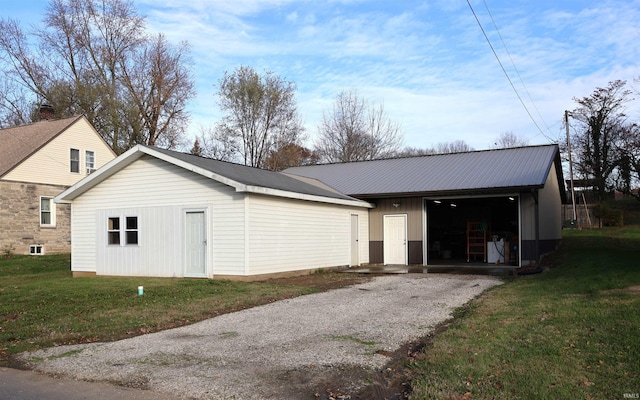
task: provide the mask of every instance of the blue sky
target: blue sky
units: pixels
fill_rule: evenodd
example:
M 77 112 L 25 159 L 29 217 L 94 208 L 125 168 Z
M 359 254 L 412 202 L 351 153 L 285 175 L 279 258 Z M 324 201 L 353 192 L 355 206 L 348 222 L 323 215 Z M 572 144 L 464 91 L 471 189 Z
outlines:
M 192 136 L 203 126 L 212 126 L 220 117 L 215 95 L 217 83 L 224 73 L 244 64 L 261 72 L 268 70 L 296 83 L 299 110 L 307 129 L 307 146 L 312 146 L 323 111 L 330 109 L 334 97 L 340 90 L 353 89 L 372 102 L 383 103 L 388 115 L 402 125 L 405 146 L 430 147 L 440 142 L 463 140 L 476 149 L 489 148 L 501 133 L 510 131 L 534 144 L 549 143 L 565 135 L 561 123 L 564 110 L 575 108 L 572 98 L 586 96 L 615 79 L 627 80 L 636 88 L 640 88 L 633 80 L 640 77 L 640 0 L 569 1 L 471 0 L 473 7 L 528 111 L 523 107 L 487 43 L 466 0 L 400 1 L 331 0 L 245 0 L 223 1 L 201 0 L 133 0 L 151 32 L 164 32 L 173 43 L 185 40 L 191 44 L 198 95 L 188 106 L 193 118 L 189 131 Z M 40 21 L 46 0 L 0 0 L 0 15 L 17 19 L 26 25 Z M 629 104 L 629 114 L 637 117 L 640 103 Z

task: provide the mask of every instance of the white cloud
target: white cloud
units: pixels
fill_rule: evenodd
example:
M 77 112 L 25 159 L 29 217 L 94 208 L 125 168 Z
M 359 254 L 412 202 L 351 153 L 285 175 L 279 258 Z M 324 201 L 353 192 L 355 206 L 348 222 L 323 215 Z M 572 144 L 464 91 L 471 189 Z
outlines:
M 216 81 L 242 63 L 260 70 L 270 70 L 297 83 L 299 108 L 312 140 L 323 111 L 330 107 L 335 94 L 342 89 L 355 88 L 374 101 L 383 102 L 390 115 L 402 123 L 408 146 L 427 147 L 439 142 L 461 139 L 478 148 L 487 148 L 499 134 L 508 131 L 529 138 L 531 143 L 544 143 L 559 137 L 563 110 L 575 107 L 571 98 L 589 95 L 595 88 L 615 79 L 631 80 L 640 75 L 639 40 L 640 1 L 613 0 L 578 9 L 572 4 L 557 3 L 544 9 L 535 2 L 526 3 L 496 2 L 491 12 L 526 88 L 521 83 L 482 4 L 475 5 L 479 17 L 523 101 L 544 133 L 540 133 L 525 111 L 499 66 L 466 4 L 447 0 L 419 4 L 412 2 L 375 3 L 358 1 L 315 2 L 286 0 L 192 1 L 187 4 L 177 0 L 137 0 L 148 16 L 148 24 L 154 30 L 165 32 L 173 41 L 188 40 L 193 49 L 199 94 L 192 106 L 194 124 L 212 124 L 219 117 L 214 95 Z

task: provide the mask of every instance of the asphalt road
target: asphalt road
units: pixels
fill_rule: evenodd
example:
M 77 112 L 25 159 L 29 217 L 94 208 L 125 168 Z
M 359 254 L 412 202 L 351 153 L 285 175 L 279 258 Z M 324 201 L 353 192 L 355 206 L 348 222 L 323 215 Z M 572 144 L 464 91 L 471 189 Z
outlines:
M 176 397 L 156 392 L 122 387 L 99 382 L 89 382 L 66 379 L 58 379 L 35 372 L 6 368 L 0 368 L 0 400 L 7 400 L 175 400 Z

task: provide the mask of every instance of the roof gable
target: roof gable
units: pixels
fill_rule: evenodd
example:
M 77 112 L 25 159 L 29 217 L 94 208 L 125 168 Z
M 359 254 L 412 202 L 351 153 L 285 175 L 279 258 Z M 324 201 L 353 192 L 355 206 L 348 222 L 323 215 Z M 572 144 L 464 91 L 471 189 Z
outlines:
M 335 191 L 312 179 L 303 179 L 285 174 L 201 157 L 159 148 L 141 145 L 137 145 L 59 195 L 55 200 L 60 202 L 73 200 L 117 172 L 144 156 L 154 157 L 235 188 L 239 192 L 248 192 L 283 197 L 365 207 L 371 207 L 370 204 Z
M 68 118 L 55 120 L 45 120 L 26 125 L 8 128 L 0 130 L 0 178 L 6 174 L 28 158 L 84 116 L 76 116 Z
M 317 179 L 341 192 L 354 197 L 366 198 L 375 196 L 445 194 L 465 192 L 490 192 L 543 187 L 554 161 L 558 164 L 554 172 L 562 179 L 562 173 L 557 145 L 546 145 L 468 152 L 348 163 L 319 165 L 289 168 L 284 172 Z

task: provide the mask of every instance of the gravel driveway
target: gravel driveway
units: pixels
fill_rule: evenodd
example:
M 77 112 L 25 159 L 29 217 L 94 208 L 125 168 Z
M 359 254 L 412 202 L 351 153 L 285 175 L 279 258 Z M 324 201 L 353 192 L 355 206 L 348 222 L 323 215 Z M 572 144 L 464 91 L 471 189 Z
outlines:
M 19 359 L 35 370 L 54 375 L 89 381 L 103 381 L 170 394 L 177 398 L 222 399 L 314 398 L 321 385 L 338 382 L 349 385 L 342 390 L 356 390 L 366 383 L 359 378 L 385 367 L 391 353 L 405 344 L 427 335 L 440 323 L 450 317 L 453 310 L 467 302 L 489 287 L 500 284 L 498 279 L 485 276 L 464 276 L 429 274 L 405 274 L 379 277 L 366 283 L 316 294 L 307 295 L 212 318 L 192 325 L 109 343 L 98 343 L 57 347 L 18 355 Z

